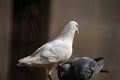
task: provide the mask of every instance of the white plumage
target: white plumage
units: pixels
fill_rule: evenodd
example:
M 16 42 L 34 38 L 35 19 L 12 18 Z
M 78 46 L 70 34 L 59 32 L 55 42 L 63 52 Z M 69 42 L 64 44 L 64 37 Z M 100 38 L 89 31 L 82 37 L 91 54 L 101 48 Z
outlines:
M 27 57 L 23 58 L 19 60 L 19 63 L 25 63 L 31 65 L 29 66 L 34 66 L 36 65 L 42 67 L 47 67 L 47 68 L 51 67 L 54 63 L 59 63 L 57 62 L 68 60 L 72 54 L 72 47 L 74 35 L 77 30 L 78 33 L 78 23 L 74 21 L 70 21 L 65 27 L 64 29 L 58 37 L 51 41 L 45 44 L 39 48 L 31 55 Z M 46 65 L 48 66 L 45 66 Z

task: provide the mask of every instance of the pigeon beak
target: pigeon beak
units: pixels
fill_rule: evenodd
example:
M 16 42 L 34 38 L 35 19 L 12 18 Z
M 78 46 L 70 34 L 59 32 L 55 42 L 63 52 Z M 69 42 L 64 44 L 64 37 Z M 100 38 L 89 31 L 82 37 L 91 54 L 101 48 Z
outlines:
M 79 26 L 80 25 L 76 25 L 77 28 L 76 31 L 79 36 L 79 28 L 78 30 Z
M 76 30 L 76 31 L 79 36 L 79 29 Z

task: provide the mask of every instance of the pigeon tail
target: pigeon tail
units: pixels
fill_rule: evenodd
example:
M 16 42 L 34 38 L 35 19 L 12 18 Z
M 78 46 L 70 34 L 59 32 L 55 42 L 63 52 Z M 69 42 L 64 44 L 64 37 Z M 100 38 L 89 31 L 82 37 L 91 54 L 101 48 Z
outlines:
M 95 72 L 95 73 L 99 73 L 103 68 L 104 64 L 104 58 L 103 57 L 99 57 L 99 58 L 94 59 L 97 63 L 97 68 Z
M 23 63 L 19 63 L 15 66 L 20 67 L 29 67 L 30 65 L 31 64 Z
M 104 58 L 103 57 L 99 57 L 99 58 L 94 59 L 97 63 L 98 66 L 104 66 Z
M 23 58 L 17 61 L 20 63 L 25 63 L 29 64 L 32 63 L 38 59 L 40 57 L 34 57 L 28 56 Z
M 109 73 L 109 71 L 104 69 L 103 69 L 99 72 L 105 73 Z
M 101 57 L 93 59 L 96 61 L 100 61 L 104 59 L 103 57 Z

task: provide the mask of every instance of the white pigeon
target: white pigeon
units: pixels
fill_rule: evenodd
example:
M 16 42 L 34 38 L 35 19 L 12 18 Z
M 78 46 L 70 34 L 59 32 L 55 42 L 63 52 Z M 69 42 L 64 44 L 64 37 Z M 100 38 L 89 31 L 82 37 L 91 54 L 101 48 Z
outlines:
M 52 80 L 51 75 L 51 70 L 52 66 L 56 63 L 58 63 L 62 61 L 68 60 L 71 57 L 72 53 L 72 46 L 75 32 L 77 31 L 79 34 L 78 26 L 79 26 L 77 22 L 73 21 L 70 21 L 65 27 L 64 29 L 58 37 L 51 41 L 45 44 L 39 48 L 31 55 L 27 57 L 23 58 L 18 61 L 19 63 L 18 62 L 17 66 L 33 66 L 42 67 L 46 69 L 47 69 L 48 72 L 47 73 L 49 79 Z

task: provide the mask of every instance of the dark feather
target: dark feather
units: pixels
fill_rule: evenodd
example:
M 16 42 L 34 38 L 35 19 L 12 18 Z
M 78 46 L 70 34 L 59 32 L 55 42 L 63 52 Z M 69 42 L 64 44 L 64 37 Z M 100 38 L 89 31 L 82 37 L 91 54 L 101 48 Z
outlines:
M 26 63 L 19 63 L 18 62 L 17 67 L 29 67 L 30 65 Z

